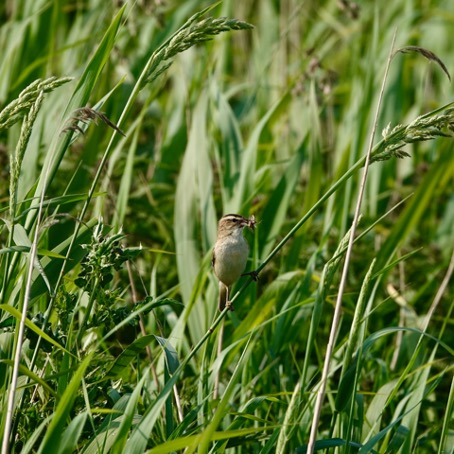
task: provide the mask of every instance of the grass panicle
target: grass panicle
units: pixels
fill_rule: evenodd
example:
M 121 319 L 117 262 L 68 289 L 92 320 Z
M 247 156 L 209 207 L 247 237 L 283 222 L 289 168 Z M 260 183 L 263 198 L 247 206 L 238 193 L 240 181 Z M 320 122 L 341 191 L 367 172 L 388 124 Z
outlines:
M 440 115 L 437 110 L 435 114 L 428 114 L 420 116 L 407 125 L 398 125 L 392 128 L 388 125 L 382 132 L 383 140 L 374 150 L 371 157 L 371 162 L 384 161 L 393 157 L 400 158 L 410 157 L 411 154 L 401 149 L 409 144 L 435 139 L 438 137 L 454 137 L 454 108 L 449 104 L 444 107 L 444 112 Z
M 32 131 L 32 129 L 44 98 L 44 92 L 41 91 L 29 111 L 24 117 L 21 129 L 20 137 L 10 163 L 11 168 L 10 179 L 10 216 L 14 220 L 17 201 L 17 187 L 24 156 Z
M 143 85 L 151 83 L 169 68 L 172 63 L 171 59 L 177 55 L 196 45 L 209 41 L 216 35 L 225 32 L 237 30 L 249 30 L 253 28 L 251 24 L 235 19 L 231 19 L 226 17 L 218 18 L 206 18 L 199 21 L 199 19 L 209 11 L 213 7 L 209 7 L 193 16 L 165 43 L 156 51 L 152 55 L 148 69 L 145 75 Z
M 48 93 L 53 91 L 57 88 L 73 80 L 73 77 L 51 77 L 45 80 L 37 79 L 22 91 L 17 98 L 4 107 L 0 113 L 0 130 L 8 129 L 28 113 L 33 107 L 42 93 Z

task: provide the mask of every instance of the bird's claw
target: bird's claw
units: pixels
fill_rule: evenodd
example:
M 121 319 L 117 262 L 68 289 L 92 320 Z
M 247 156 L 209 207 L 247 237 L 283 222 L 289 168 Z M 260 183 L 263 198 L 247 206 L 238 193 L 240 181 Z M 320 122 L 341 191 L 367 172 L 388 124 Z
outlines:
M 259 273 L 257 271 L 253 270 L 254 271 L 247 272 L 242 274 L 241 276 L 249 276 L 256 282 L 257 282 L 259 277 Z

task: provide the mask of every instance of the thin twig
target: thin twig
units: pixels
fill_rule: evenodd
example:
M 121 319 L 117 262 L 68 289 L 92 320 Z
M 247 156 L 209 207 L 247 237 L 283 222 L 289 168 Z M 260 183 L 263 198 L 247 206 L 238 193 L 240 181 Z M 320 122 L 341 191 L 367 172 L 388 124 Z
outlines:
M 403 327 L 406 322 L 406 302 L 402 295 L 405 287 L 405 273 L 404 266 L 403 262 L 399 262 L 399 292 L 393 288 L 389 284 L 388 288 L 392 289 L 390 295 L 395 301 L 400 301 L 404 304 L 399 304 L 399 326 Z M 395 370 L 399 356 L 404 332 L 400 330 L 396 335 L 396 344 L 390 364 L 391 370 Z
M 183 408 L 181 403 L 181 399 L 179 395 L 178 389 L 176 383 L 173 387 L 174 396 L 177 409 L 177 413 L 179 421 L 181 424 L 183 422 L 184 418 Z
M 396 32 L 394 32 L 391 46 L 391 50 L 388 58 L 378 102 L 366 157 L 363 174 L 361 180 L 349 241 L 346 253 L 344 265 L 340 282 L 330 334 L 325 357 L 322 375 L 315 405 L 309 441 L 307 451 L 310 454 L 314 452 L 317 433 L 323 401 L 325 395 L 328 376 L 336 337 L 341 315 L 342 304 L 342 300 L 346 284 L 355 233 L 360 213 L 365 187 L 375 134 L 377 127 L 379 114 L 383 98 L 386 81 L 393 55 Z
M 219 330 L 217 350 L 217 358 L 220 358 L 222 351 L 224 332 L 225 323 L 225 319 L 223 319 Z M 219 395 L 220 373 L 220 367 L 219 367 L 216 373 L 215 377 L 213 395 L 213 399 L 215 400 L 217 399 Z

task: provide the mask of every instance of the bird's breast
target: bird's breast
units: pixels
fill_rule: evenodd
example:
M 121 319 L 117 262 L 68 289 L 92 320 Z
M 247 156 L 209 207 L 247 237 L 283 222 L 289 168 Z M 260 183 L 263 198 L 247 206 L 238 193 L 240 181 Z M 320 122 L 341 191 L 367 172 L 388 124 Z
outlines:
M 219 280 L 228 286 L 232 285 L 242 274 L 246 266 L 249 249 L 248 245 L 245 239 L 241 236 L 240 238 L 227 238 L 222 241 L 217 242 L 214 249 L 215 260 L 214 267 L 214 271 Z

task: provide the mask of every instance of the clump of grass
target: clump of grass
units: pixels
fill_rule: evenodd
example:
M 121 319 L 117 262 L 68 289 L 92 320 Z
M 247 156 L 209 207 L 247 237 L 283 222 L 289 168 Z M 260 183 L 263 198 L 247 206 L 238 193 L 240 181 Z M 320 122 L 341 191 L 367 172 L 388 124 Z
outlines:
M 418 36 L 424 44 L 424 30 L 430 30 L 441 56 L 451 52 L 443 38 L 448 22 L 433 22 L 424 5 L 417 18 L 405 16 L 405 2 L 394 1 L 388 15 L 378 16 L 374 7 L 364 4 L 360 10 L 331 2 L 318 4 L 316 13 L 291 0 L 277 10 L 275 2 L 236 2 L 234 15 L 245 20 L 229 19 L 233 3 L 214 5 L 221 18 L 206 18 L 210 8 L 194 14 L 195 3 L 168 4 L 158 24 L 141 3 L 119 10 L 102 38 L 93 31 L 107 10 L 78 5 L 70 18 L 58 5 L 52 11 L 52 28 L 45 8 L 26 21 L 22 54 L 23 75 L 67 68 L 66 57 L 84 69 L 69 100 L 56 89 L 51 103 L 42 102 L 46 87 L 8 105 L 12 120 L 23 122 L 23 137 L 18 125 L 3 122 L 4 148 L 18 149 L 11 189 L 24 196 L 13 210 L 9 194 L 0 193 L 1 212 L 12 215 L 0 223 L 0 235 L 8 228 L 9 237 L 0 250 L 0 410 L 2 426 L 12 433 L 2 440 L 17 452 L 152 452 L 237 450 L 246 452 L 307 451 L 316 394 L 325 384 L 327 399 L 320 399 L 320 420 L 312 425 L 314 447 L 402 452 L 450 450 L 449 423 L 453 399 L 450 337 L 452 260 L 451 141 L 440 140 L 452 135 L 453 111 L 451 103 L 397 127 L 385 127 L 381 141 L 370 149 L 369 184 L 360 225 L 353 216 L 360 175 L 366 165 L 370 108 L 377 96 L 374 75 L 381 71 L 387 47 L 398 17 L 401 36 Z M 236 287 L 234 313 L 216 313 L 216 285 L 208 267 L 218 214 L 227 210 L 256 215 L 259 231 L 251 241 L 251 262 L 247 268 L 262 272 L 257 284 L 246 278 Z M 443 97 L 437 75 L 429 79 L 410 55 L 392 62 L 398 73 L 385 90 L 386 121 L 394 125 L 410 112 L 421 113 Z M 25 39 L 37 30 L 49 30 L 49 55 L 34 59 Z M 352 239 L 350 268 L 343 292 L 337 274 Z M 422 54 L 446 71 L 440 58 L 419 46 L 408 46 L 397 51 Z M 254 33 L 232 33 L 232 40 L 209 40 L 223 31 L 249 30 L 254 23 Z M 214 336 L 225 321 L 225 346 L 217 352 Z M 329 341 L 336 292 L 339 323 Z M 320 88 L 319 80 L 330 80 L 330 90 Z M 98 120 L 111 128 L 85 126 Z M 323 359 L 328 344 L 333 354 Z M 61 36 L 77 40 L 60 43 Z

